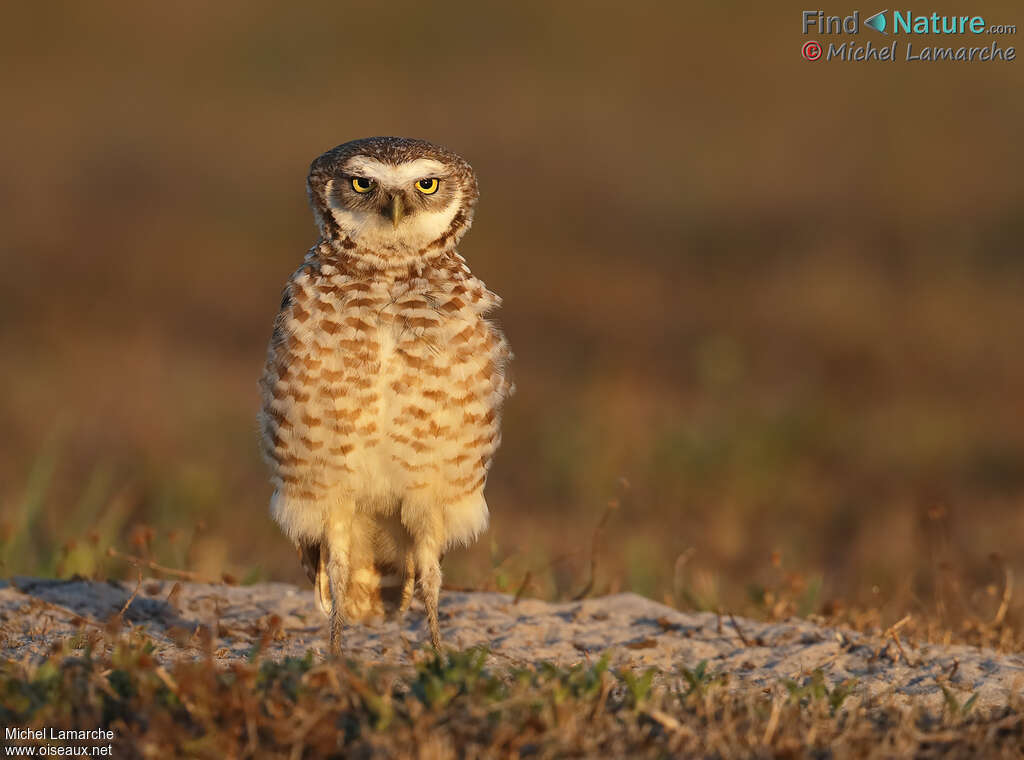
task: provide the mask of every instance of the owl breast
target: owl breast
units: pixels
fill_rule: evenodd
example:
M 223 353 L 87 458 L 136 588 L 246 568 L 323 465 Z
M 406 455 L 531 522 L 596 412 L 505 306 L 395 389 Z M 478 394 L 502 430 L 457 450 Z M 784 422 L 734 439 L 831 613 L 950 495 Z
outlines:
M 291 278 L 277 322 L 262 383 L 264 398 L 261 418 L 265 457 L 270 464 L 276 492 L 273 509 L 277 520 L 295 540 L 318 536 L 334 505 L 354 503 L 360 513 L 382 516 L 430 511 L 445 520 L 448 543 L 467 539 L 485 526 L 487 513 L 482 493 L 490 463 L 499 442 L 498 414 L 509 389 L 503 370 L 509 353 L 504 338 L 483 317 L 499 300 L 463 267 L 427 268 L 414 276 L 366 278 L 340 272 L 330 265 L 306 265 Z

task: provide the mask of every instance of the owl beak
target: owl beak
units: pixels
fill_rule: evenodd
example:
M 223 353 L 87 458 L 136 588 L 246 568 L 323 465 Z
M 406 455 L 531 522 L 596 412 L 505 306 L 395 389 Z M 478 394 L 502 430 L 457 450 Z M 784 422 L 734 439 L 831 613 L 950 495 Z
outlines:
M 391 220 L 395 229 L 405 215 L 404 203 L 401 195 L 395 194 L 397 195 L 392 196 L 391 201 L 387 208 L 388 216 Z

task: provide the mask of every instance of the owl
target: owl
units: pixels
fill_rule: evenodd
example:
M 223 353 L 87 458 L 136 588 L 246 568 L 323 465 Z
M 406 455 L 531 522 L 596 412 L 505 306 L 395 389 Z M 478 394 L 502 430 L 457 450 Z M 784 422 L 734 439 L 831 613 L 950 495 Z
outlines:
M 261 380 L 262 404 L 259 419 L 263 452 L 273 483 L 271 515 L 296 546 L 320 606 L 330 619 L 331 648 L 338 655 L 344 625 L 407 609 L 417 588 L 426 611 L 432 645 L 440 648 L 438 610 L 443 552 L 454 545 L 470 543 L 489 523 L 484 490 L 491 461 L 499 444 L 501 407 L 512 389 L 505 370 L 511 355 L 503 333 L 486 318 L 501 302 L 471 271 L 455 248 L 471 224 L 479 189 L 473 169 L 464 159 L 444 148 L 418 139 L 375 137 L 344 143 L 313 160 L 306 185 L 320 237 L 285 285 Z

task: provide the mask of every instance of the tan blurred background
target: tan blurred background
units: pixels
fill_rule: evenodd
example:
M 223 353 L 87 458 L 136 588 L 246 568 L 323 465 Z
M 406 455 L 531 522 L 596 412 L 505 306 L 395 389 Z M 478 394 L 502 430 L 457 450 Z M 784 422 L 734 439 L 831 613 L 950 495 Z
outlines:
M 584 589 L 596 545 L 596 591 L 626 587 L 680 604 L 743 609 L 772 602 L 763 589 L 788 584 L 809 612 L 837 600 L 892 609 L 994 608 L 1003 577 L 992 552 L 1024 575 L 1024 187 L 1024 61 L 1001 64 L 811 64 L 800 59 L 800 10 L 739 3 L 641 3 L 127 3 L 9 4 L 0 36 L 0 379 L 2 573 L 123 574 L 125 563 L 104 556 L 108 545 L 207 575 L 300 580 L 296 557 L 267 514 L 269 487 L 256 447 L 257 379 L 282 284 L 316 237 L 303 186 L 309 161 L 339 142 L 373 134 L 416 135 L 465 154 L 479 173 L 482 195 L 475 226 L 460 246 L 475 272 L 506 299 L 500 318 L 513 344 L 518 392 L 507 409 L 504 443 L 487 486 L 493 527 L 481 542 L 445 561 L 450 584 L 516 589 L 530 571 L 527 593 L 566 597 Z M 1020 4 L 993 0 L 976 9 L 992 22 L 1024 24 Z

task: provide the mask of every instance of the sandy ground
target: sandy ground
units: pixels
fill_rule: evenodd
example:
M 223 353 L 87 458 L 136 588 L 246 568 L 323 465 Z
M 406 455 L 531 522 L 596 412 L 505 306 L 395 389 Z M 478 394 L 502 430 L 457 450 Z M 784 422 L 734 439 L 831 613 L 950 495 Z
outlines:
M 773 689 L 785 678 L 801 682 L 820 667 L 830 685 L 856 678 L 854 695 L 942 707 L 942 684 L 962 702 L 977 692 L 976 709 L 1004 706 L 1012 693 L 1024 695 L 1024 656 L 964 646 L 898 646 L 890 639 L 820 626 L 801 620 L 767 623 L 706 613 L 683 613 L 631 593 L 564 603 L 550 603 L 494 593 L 442 592 L 441 621 L 445 645 L 461 648 L 487 646 L 493 668 L 549 661 L 563 665 L 595 660 L 605 651 L 611 652 L 613 667 L 658 668 L 667 676 L 707 659 L 710 672 L 728 673 L 731 686 Z M 163 661 L 202 656 L 204 630 L 213 633 L 214 658 L 224 663 L 247 658 L 255 644 L 263 640 L 263 655 L 275 658 L 327 653 L 327 624 L 308 589 L 277 583 L 237 586 L 151 581 L 134 584 L 16 578 L 0 582 L 0 648 L 7 659 L 37 659 L 78 632 L 99 631 L 131 601 L 123 615 L 126 626 L 144 631 L 157 643 L 156 656 Z M 415 606 L 402 620 L 349 628 L 344 643 L 347 653 L 364 663 L 408 664 L 423 651 L 427 638 L 422 611 Z

